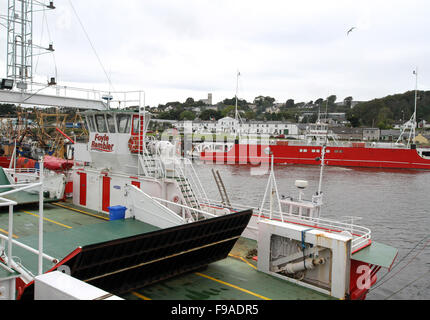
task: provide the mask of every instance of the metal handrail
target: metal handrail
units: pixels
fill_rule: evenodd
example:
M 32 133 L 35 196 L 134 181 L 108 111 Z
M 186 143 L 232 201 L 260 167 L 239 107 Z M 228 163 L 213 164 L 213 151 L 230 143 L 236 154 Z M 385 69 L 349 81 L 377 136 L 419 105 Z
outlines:
M 351 247 L 353 253 L 371 241 L 371 229 L 361 226 L 325 218 L 317 218 L 301 216 L 277 211 L 273 211 L 271 220 L 275 220 L 280 222 L 298 224 L 324 230 L 331 233 L 340 233 L 346 231 L 351 233 L 353 237 Z M 264 219 L 270 219 L 270 212 L 268 209 L 264 209 L 233 203 L 233 208 L 241 210 L 250 208 L 262 212 Z M 211 205 L 215 204 L 218 206 L 223 207 L 222 201 L 213 200 L 206 204 Z
M 154 197 L 152 198 L 158 202 L 168 203 L 167 204 L 176 206 L 181 208 L 185 208 L 191 211 L 202 214 L 203 215 L 208 216 L 212 218 L 217 217 L 217 215 L 212 214 L 208 212 L 190 207 L 188 206 L 182 205 L 178 203 L 172 202 L 165 199 Z
M 12 184 L 4 186 L 0 186 L 0 189 L 10 188 L 14 189 L 6 191 L 0 193 L 0 207 L 9 206 L 9 224 L 8 237 L 0 235 L 0 239 L 8 242 L 8 255 L 3 257 L 7 262 L 7 267 L 16 269 L 27 280 L 31 280 L 35 277 L 31 273 L 15 262 L 12 257 L 12 243 L 34 254 L 38 255 L 38 273 L 43 274 L 43 259 L 46 259 L 53 263 L 57 263 L 58 259 L 54 258 L 43 253 L 43 182 L 44 178 L 43 165 L 43 161 L 39 162 L 41 169 L 38 170 L 34 169 L 26 169 L 22 170 L 18 169 L 5 169 L 5 173 L 15 174 L 21 172 L 27 173 L 31 170 L 34 175 L 34 178 L 40 180 L 37 182 L 16 184 Z M 37 250 L 32 248 L 13 239 L 13 208 L 18 202 L 1 197 L 34 188 L 39 188 L 39 249 Z

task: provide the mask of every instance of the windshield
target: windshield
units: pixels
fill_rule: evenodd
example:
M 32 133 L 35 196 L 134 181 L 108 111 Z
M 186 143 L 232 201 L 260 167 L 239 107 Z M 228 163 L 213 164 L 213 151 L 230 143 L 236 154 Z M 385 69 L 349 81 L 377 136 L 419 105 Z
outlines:
M 122 114 L 123 115 L 117 115 L 117 122 L 118 132 L 121 133 L 130 133 L 131 121 L 131 116 Z
M 116 133 L 114 117 L 112 115 L 108 114 L 106 116 L 108 127 L 110 133 Z
M 107 128 L 106 124 L 105 117 L 104 115 L 97 115 L 95 116 L 97 127 L 97 129 L 99 133 L 107 133 Z

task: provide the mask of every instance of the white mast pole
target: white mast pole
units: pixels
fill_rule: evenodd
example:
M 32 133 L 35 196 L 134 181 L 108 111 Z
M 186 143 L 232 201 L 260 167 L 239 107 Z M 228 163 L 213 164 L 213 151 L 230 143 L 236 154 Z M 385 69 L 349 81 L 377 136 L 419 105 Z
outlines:
M 416 78 L 415 89 L 415 99 L 414 114 L 413 131 L 413 138 L 412 142 L 413 142 L 416 136 L 417 118 L 417 99 L 418 81 L 418 67 L 416 67 L 416 69 L 414 72 Z
M 238 70 L 237 75 L 236 91 L 235 100 L 235 119 L 238 123 L 237 124 L 237 128 L 236 126 L 235 131 L 236 137 L 239 132 L 239 122 L 238 105 L 238 97 L 239 83 L 239 79 L 240 73 Z
M 238 70 L 237 75 L 236 91 L 235 100 L 235 119 L 238 120 L 238 95 L 239 79 L 240 73 Z
M 324 171 L 325 161 L 326 145 L 324 145 L 322 149 L 322 156 L 321 161 L 320 174 L 319 181 L 318 192 L 318 196 L 320 196 L 321 195 L 322 187 L 323 169 Z
M 39 224 L 38 229 L 39 233 L 38 242 L 38 252 L 39 250 L 38 259 L 38 275 L 44 274 L 43 273 L 43 244 L 44 244 L 43 240 L 44 206 L 44 190 L 43 186 L 44 180 L 44 159 L 42 156 L 39 161 L 39 181 L 41 185 L 40 184 L 39 197 Z

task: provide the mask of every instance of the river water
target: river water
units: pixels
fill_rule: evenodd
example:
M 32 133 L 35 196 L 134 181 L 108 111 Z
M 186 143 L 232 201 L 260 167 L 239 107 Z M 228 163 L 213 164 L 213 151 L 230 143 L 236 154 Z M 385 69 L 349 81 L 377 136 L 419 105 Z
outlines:
M 378 299 L 415 300 L 430 299 L 430 171 L 365 169 L 359 168 L 325 167 L 324 171 L 322 189 L 324 193 L 324 204 L 321 216 L 341 220 L 348 216 L 362 217 L 360 221 L 355 219 L 354 223 L 372 229 L 372 240 L 396 247 L 400 251 L 390 273 L 382 269 L 378 274 L 378 282 L 368 295 L 367 300 Z M 195 161 L 195 168 L 210 198 L 221 199 L 211 172 L 212 168 L 219 171 L 232 203 L 246 204 L 259 207 L 263 198 L 268 179 L 268 168 L 258 169 L 249 166 L 206 164 Z M 310 184 L 305 192 L 307 200 L 317 191 L 320 173 L 320 166 L 310 166 L 292 165 L 290 166 L 275 166 L 275 172 L 279 193 L 283 195 L 298 196 L 298 191 L 294 184 L 295 180 L 307 180 Z

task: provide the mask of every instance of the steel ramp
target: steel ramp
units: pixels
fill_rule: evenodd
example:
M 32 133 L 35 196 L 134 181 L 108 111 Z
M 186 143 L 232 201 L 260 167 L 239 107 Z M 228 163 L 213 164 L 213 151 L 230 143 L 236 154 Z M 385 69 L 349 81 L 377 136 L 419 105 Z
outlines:
M 111 293 L 117 295 L 123 294 L 169 278 L 195 270 L 222 259 L 226 258 L 248 224 L 253 212 L 251 209 L 241 212 L 169 228 L 111 241 L 85 246 L 76 249 L 51 270 L 69 270 L 71 276 Z M 34 281 L 26 287 L 20 298 L 25 300 L 34 298 Z

